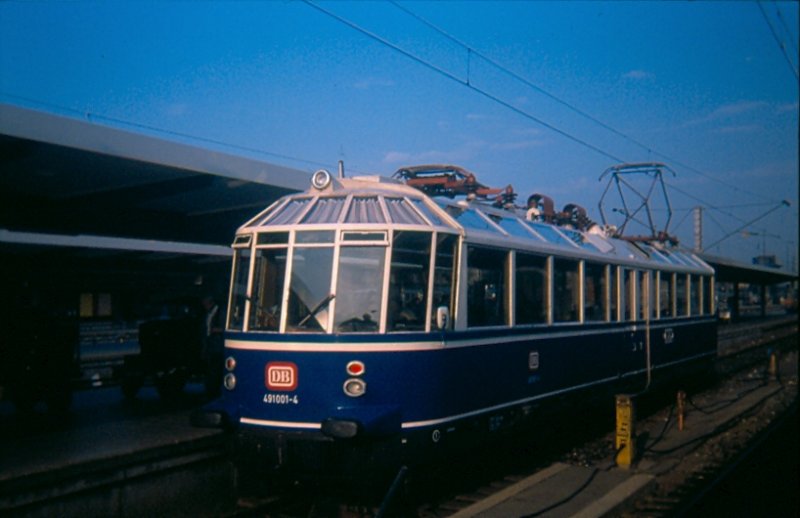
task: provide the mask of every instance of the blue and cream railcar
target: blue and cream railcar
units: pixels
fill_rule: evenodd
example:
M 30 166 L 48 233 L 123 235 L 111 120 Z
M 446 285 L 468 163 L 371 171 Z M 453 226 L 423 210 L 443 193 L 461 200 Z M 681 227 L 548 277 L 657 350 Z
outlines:
M 433 199 L 404 183 L 377 177 L 334 179 L 320 171 L 308 192 L 283 197 L 238 230 L 233 246 L 235 251 L 225 345 L 227 374 L 218 417 L 237 428 L 242 438 L 284 462 L 292 451 L 340 445 L 354 451 L 374 443 L 402 453 L 420 446 L 437 448 L 465 429 L 494 429 L 546 399 L 581 390 L 608 387 L 628 378 L 643 383 L 667 369 L 714 357 L 716 344 L 713 270 L 692 253 L 609 238 L 601 232 L 586 232 L 537 221 L 535 212 L 508 210 L 476 202 Z

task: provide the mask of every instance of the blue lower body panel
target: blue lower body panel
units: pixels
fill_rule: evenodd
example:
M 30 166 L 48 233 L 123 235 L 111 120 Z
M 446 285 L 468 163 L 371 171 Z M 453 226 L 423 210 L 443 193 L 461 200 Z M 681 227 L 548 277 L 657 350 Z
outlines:
M 396 460 L 400 462 L 434 449 L 463 432 L 491 432 L 529 414 L 541 402 L 578 391 L 614 390 L 621 381 L 642 385 L 649 369 L 652 379 L 704 359 L 714 358 L 716 351 L 716 324 L 712 318 L 665 320 L 643 323 L 548 326 L 543 328 L 487 330 L 441 334 L 306 336 L 240 334 L 228 337 L 226 355 L 236 358 L 235 387 L 226 391 L 220 404 L 237 428 L 243 444 L 250 444 L 270 463 L 281 464 L 306 458 L 313 462 L 356 463 Z M 365 390 L 356 397 L 347 394 L 344 386 L 355 378 Z M 358 362 L 359 368 L 348 372 L 351 362 Z

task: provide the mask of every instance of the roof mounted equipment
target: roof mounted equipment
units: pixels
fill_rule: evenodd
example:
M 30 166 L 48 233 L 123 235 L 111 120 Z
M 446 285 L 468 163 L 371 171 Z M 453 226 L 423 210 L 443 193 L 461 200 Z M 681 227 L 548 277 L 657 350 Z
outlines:
M 672 216 L 672 211 L 663 176 L 663 170 L 676 176 L 674 171 L 663 163 L 649 162 L 645 163 L 628 163 L 612 166 L 602 173 L 599 180 L 608 177 L 608 183 L 599 201 L 599 209 L 603 225 L 607 228 L 614 228 L 607 219 L 604 201 L 613 184 L 616 188 L 622 207 L 615 207 L 610 210 L 622 215 L 625 219 L 617 228 L 615 237 L 631 241 L 668 242 L 675 245 L 679 242 L 676 237 L 669 235 L 668 229 Z M 656 192 L 661 195 L 661 205 L 656 208 L 666 210 L 666 217 L 663 228 L 659 230 L 653 217 L 654 205 L 660 205 L 655 198 Z M 650 234 L 636 235 L 624 235 L 627 228 L 632 222 L 641 226 Z M 633 184 L 637 182 L 648 187 L 642 191 Z M 641 220 L 643 215 L 647 221 Z

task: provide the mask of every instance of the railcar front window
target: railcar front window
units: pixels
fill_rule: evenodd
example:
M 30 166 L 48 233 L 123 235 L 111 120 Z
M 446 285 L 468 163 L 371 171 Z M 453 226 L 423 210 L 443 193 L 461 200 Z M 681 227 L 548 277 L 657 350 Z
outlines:
M 234 254 L 231 296 L 228 318 L 228 329 L 240 331 L 243 330 L 245 315 L 245 305 L 247 298 L 247 285 L 251 253 L 249 248 L 236 249 Z
M 430 262 L 431 233 L 421 232 L 395 232 L 392 250 L 389 292 L 389 308 L 387 318 L 387 330 L 392 331 L 416 331 L 425 329 L 427 309 L 427 297 Z
M 338 332 L 378 332 L 382 317 L 381 309 L 384 269 L 386 250 L 385 246 L 342 246 L 340 253 L 335 305 L 335 327 Z
M 278 331 L 280 324 L 280 310 L 286 271 L 286 257 L 287 251 L 284 247 L 275 249 L 263 249 L 257 250 L 254 267 L 253 284 L 251 299 L 249 329 L 260 331 Z
M 290 287 L 287 314 L 287 330 L 292 331 L 319 332 L 326 332 L 328 325 L 332 268 L 333 258 L 333 247 L 295 247 L 293 253 Z

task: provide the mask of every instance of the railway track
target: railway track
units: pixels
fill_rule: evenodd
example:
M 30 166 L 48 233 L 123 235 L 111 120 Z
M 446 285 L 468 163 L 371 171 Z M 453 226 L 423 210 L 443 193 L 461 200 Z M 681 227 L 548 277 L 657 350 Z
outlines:
M 589 486 L 597 471 L 613 469 L 613 416 L 606 410 L 584 409 L 582 416 L 595 425 L 555 429 L 524 440 L 517 433 L 478 452 L 455 458 L 445 466 L 432 467 L 418 474 L 406 485 L 404 494 L 381 511 L 377 500 L 343 502 L 331 493 L 308 493 L 304 487 L 289 495 L 240 502 L 230 516 L 253 516 L 277 518 L 312 517 L 336 515 L 345 517 L 398 516 L 415 516 L 419 518 L 439 518 L 453 515 L 475 503 L 513 489 L 523 481 L 558 461 L 590 468 L 584 486 Z M 705 494 L 746 458 L 754 442 L 764 441 L 774 427 L 770 422 L 794 410 L 796 386 L 788 388 L 778 383 L 768 397 L 677 451 L 661 452 L 657 449 L 658 435 L 653 432 L 648 455 L 674 455 L 682 458 L 694 456 L 698 459 L 687 466 L 677 460 L 671 469 L 661 474 L 645 493 L 614 514 L 619 517 L 650 516 L 655 518 L 680 514 Z M 718 381 L 687 399 L 692 412 L 717 412 L 740 393 L 769 382 L 769 353 L 775 352 L 782 357 L 784 363 L 796 363 L 797 343 L 797 320 L 792 317 L 721 327 L 719 335 Z M 650 427 L 657 430 L 674 424 L 673 405 L 663 398 L 655 398 L 642 412 Z M 531 516 L 548 516 L 548 512 L 555 511 L 562 502 L 553 502 Z M 546 448 L 537 448 L 534 444 L 547 444 Z
M 751 346 L 730 349 L 718 360 L 717 371 L 723 379 L 719 386 L 726 390 L 717 390 L 717 398 L 710 398 L 702 404 L 691 402 L 695 411 L 705 413 L 718 412 L 749 392 L 770 387 L 765 395 L 740 412 L 708 432 L 684 452 L 685 458 L 690 452 L 696 461 L 674 467 L 675 473 L 665 473 L 651 489 L 615 516 L 623 518 L 646 516 L 654 518 L 685 515 L 712 490 L 723 482 L 786 422 L 797 417 L 797 322 L 794 318 L 760 326 L 744 337 L 729 332 L 728 337 L 736 337 L 733 342 L 749 341 Z M 778 356 L 774 374 L 771 369 L 768 358 L 773 352 Z M 780 373 L 794 370 L 792 379 L 782 381 Z
M 657 488 L 633 503 L 630 509 L 618 514 L 620 518 L 647 516 L 653 518 L 685 515 L 712 490 L 724 481 L 744 462 L 752 455 L 754 451 L 772 436 L 779 427 L 784 425 L 787 420 L 796 418 L 796 401 L 786 412 L 768 425 L 766 429 L 759 432 L 747 447 L 728 458 L 712 458 L 706 464 L 687 475 L 681 484 L 668 488 Z

